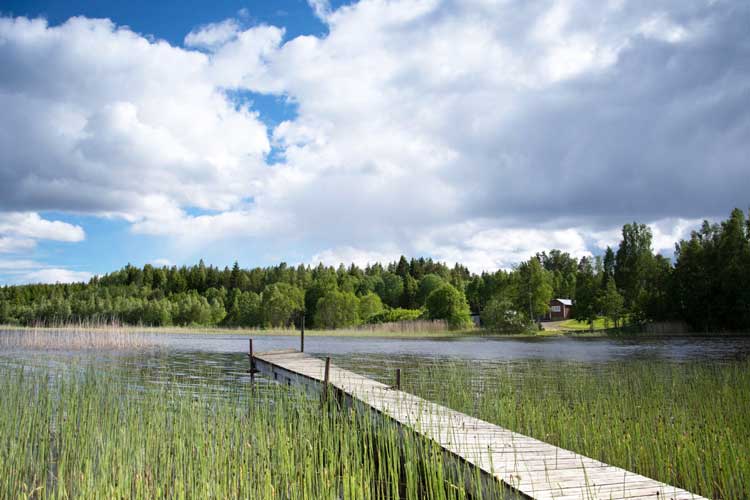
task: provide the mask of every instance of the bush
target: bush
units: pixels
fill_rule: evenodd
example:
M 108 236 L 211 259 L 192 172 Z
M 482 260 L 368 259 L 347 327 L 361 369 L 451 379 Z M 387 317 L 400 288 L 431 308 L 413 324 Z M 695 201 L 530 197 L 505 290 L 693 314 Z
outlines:
M 514 307 L 512 302 L 506 299 L 500 298 L 494 298 L 488 302 L 481 314 L 482 325 L 489 330 L 505 333 L 519 333 L 525 330 L 529 327 L 529 323 L 525 316 L 517 311 Z
M 411 321 L 419 319 L 423 316 L 423 311 L 420 309 L 413 309 L 393 308 L 374 315 L 370 317 L 367 323 L 371 324 L 384 323 L 407 321 Z

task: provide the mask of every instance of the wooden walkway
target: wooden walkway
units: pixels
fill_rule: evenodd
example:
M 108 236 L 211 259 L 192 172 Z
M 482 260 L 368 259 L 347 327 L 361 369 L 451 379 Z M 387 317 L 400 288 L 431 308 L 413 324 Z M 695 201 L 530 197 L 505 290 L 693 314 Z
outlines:
M 395 389 L 361 375 L 331 365 L 329 372 L 330 389 L 336 393 L 338 398 L 346 398 L 349 404 L 361 405 L 395 422 L 440 445 L 446 457 L 479 470 L 484 482 L 494 493 L 485 489 L 482 497 L 502 495 L 520 498 L 567 500 L 630 499 L 675 500 L 702 499 L 700 496 L 514 432 Z M 255 369 L 280 383 L 303 386 L 309 390 L 320 392 L 324 381 L 325 361 L 297 351 L 278 351 L 253 355 Z

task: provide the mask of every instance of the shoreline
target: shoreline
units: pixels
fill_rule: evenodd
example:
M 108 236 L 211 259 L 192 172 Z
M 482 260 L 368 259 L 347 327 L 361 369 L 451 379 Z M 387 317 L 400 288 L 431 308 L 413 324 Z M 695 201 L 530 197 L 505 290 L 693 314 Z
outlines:
M 349 329 L 327 330 L 310 329 L 305 331 L 307 337 L 337 337 L 403 339 L 407 338 L 418 339 L 431 338 L 454 339 L 468 338 L 523 339 L 548 338 L 609 338 L 613 339 L 666 338 L 694 338 L 698 337 L 715 338 L 743 337 L 750 336 L 750 332 L 721 332 L 717 333 L 699 332 L 665 333 L 629 332 L 606 330 L 583 331 L 577 330 L 543 330 L 538 332 L 509 334 L 496 333 L 478 328 L 453 331 L 430 331 L 396 332 Z M 128 333 L 202 335 L 231 335 L 253 337 L 277 336 L 286 337 L 299 337 L 301 331 L 289 329 L 266 329 L 205 327 L 153 327 L 126 325 L 118 326 L 99 326 L 73 325 L 37 327 L 0 324 L 0 331 L 60 331 L 115 332 Z

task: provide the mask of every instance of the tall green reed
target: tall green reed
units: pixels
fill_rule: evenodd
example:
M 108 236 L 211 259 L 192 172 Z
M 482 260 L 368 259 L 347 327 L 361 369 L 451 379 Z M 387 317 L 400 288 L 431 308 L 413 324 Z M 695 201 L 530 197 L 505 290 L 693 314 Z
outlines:
M 190 387 L 172 383 L 157 385 L 92 368 L 62 374 L 0 366 L 0 498 L 280 498 L 287 499 L 332 498 L 410 498 L 458 499 L 467 497 L 462 472 L 449 474 L 440 451 L 398 428 L 367 413 L 338 407 L 334 399 L 325 406 L 293 390 L 274 385 L 255 390 L 240 385 L 220 393 L 206 383 Z
M 552 362 L 511 363 L 478 369 L 476 363 L 445 363 L 405 372 L 405 390 L 507 428 L 711 498 L 750 499 L 750 361 L 691 363 L 658 363 L 647 360 L 628 361 L 596 365 Z

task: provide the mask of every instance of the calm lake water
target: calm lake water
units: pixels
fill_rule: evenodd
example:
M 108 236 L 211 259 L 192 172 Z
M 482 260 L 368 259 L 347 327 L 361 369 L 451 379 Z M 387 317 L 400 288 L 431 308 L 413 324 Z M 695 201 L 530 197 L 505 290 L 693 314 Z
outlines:
M 703 337 L 646 339 L 569 338 L 526 338 L 469 337 L 457 339 L 381 339 L 354 337 L 319 337 L 307 336 L 305 346 L 308 353 L 319 356 L 329 356 L 340 366 L 383 380 L 390 380 L 397 366 L 406 371 L 450 361 L 471 362 L 479 377 L 484 369 L 502 364 L 512 367 L 518 364 L 541 363 L 547 365 L 595 366 L 626 362 L 630 360 L 648 360 L 657 363 L 717 363 L 750 357 L 750 337 L 720 338 Z M 103 369 L 160 383 L 173 380 L 186 385 L 209 382 L 219 386 L 230 383 L 248 384 L 247 337 L 235 335 L 197 334 L 158 334 L 151 337 L 156 341 L 157 347 L 136 351 L 35 349 L 19 348 L 7 345 L 0 347 L 0 364 L 28 367 L 42 366 L 63 370 Z M 298 348 L 299 338 L 284 336 L 261 336 L 254 338 L 255 351 Z M 0 331 L 0 335 L 19 335 L 17 331 Z

